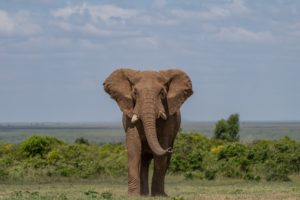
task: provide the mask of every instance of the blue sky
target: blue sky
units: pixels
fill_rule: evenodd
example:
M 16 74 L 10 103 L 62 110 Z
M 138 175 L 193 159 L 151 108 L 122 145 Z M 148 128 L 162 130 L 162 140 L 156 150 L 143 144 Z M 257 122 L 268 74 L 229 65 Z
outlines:
M 138 0 L 124 1 L 119 0 L 107 1 L 95 0 L 91 1 L 35 0 L 5 0 L 0 3 L 0 122 L 79 122 L 118 121 L 122 118 L 118 107 L 102 90 L 102 81 L 114 70 L 123 66 L 139 69 L 158 69 L 181 68 L 189 74 L 193 82 L 194 94 L 182 107 L 183 119 L 194 121 L 213 121 L 227 117 L 232 113 L 239 113 L 242 121 L 300 121 L 300 1 L 296 0 L 167 0 L 142 1 Z

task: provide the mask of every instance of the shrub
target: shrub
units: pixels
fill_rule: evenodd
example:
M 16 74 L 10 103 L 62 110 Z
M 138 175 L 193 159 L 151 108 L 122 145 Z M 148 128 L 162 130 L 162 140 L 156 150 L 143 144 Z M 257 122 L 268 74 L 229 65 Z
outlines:
M 200 134 L 195 133 L 187 134 L 181 133 L 175 141 L 172 158 L 169 169 L 169 173 L 176 173 L 184 175 L 188 179 L 194 179 L 192 178 L 213 180 L 217 177 L 225 177 L 242 178 L 248 180 L 257 180 L 264 179 L 268 181 L 289 181 L 288 175 L 300 172 L 300 142 L 298 142 L 286 137 L 282 139 L 273 141 L 261 140 L 248 144 L 244 144 L 215 139 L 210 139 Z M 101 176 L 125 176 L 127 173 L 127 153 L 124 145 L 118 144 L 92 145 L 74 144 L 65 144 L 60 140 L 54 138 L 42 136 L 33 136 L 23 141 L 20 145 L 0 144 L 0 179 L 21 179 L 38 180 L 42 177 L 53 176 L 58 176 L 88 178 L 95 178 Z
M 247 154 L 248 149 L 247 148 L 245 145 L 238 143 L 230 143 L 228 144 L 222 148 L 218 155 L 218 160 L 223 159 L 227 160 L 234 157 L 237 158 L 241 158 L 246 156 Z
M 83 137 L 78 137 L 80 138 L 76 138 L 75 143 L 76 144 L 84 144 L 89 145 L 89 143 L 88 139 L 86 139 Z
M 15 147 L 15 145 L 7 143 L 0 143 L 0 157 L 3 155 L 5 155 L 13 151 Z
M 290 180 L 288 176 L 289 172 L 285 165 L 283 164 L 279 164 L 275 162 L 277 161 L 271 161 L 271 160 L 266 163 L 265 173 L 267 182 L 268 181 L 288 181 Z
M 42 157 L 43 157 L 53 148 L 57 145 L 62 144 L 63 144 L 63 141 L 53 137 L 43 136 L 33 135 L 25 140 L 19 145 L 20 153 L 26 157 L 33 157 L 39 155 Z
M 245 173 L 249 172 L 251 164 L 253 164 L 247 159 L 248 153 L 248 147 L 245 145 L 237 143 L 230 143 L 226 145 L 225 145 L 218 155 L 217 155 L 219 163 L 219 170 L 222 175 L 228 177 L 242 177 Z
M 205 179 L 210 180 L 214 180 L 216 175 L 216 171 L 214 170 L 206 170 L 204 174 L 205 178 Z
M 273 142 L 271 141 L 261 140 L 257 140 L 259 141 L 255 141 L 250 145 L 249 145 L 247 158 L 253 162 L 254 163 L 263 163 L 270 158 L 270 156 L 272 153 L 272 146 Z
M 211 147 L 210 140 L 206 137 L 199 134 L 193 133 L 189 134 L 180 134 L 177 139 L 174 146 L 173 152 L 174 152 L 170 166 L 169 171 L 175 173 L 185 172 L 192 171 L 199 171 L 203 170 L 202 167 L 202 163 L 204 155 L 204 152 L 207 152 Z
M 258 181 L 262 178 L 258 175 L 255 175 L 251 173 L 246 173 L 243 178 L 243 179 L 248 180 Z

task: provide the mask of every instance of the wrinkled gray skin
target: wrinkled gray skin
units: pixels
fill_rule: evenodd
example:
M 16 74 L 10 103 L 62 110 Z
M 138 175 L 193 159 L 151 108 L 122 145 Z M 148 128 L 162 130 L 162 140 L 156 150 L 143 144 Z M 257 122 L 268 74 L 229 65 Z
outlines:
M 166 196 L 164 188 L 164 181 L 166 172 L 169 165 L 172 153 L 171 151 L 177 133 L 180 126 L 180 113 L 179 109 L 186 99 L 193 94 L 191 80 L 183 71 L 179 70 L 147 71 L 139 71 L 128 69 L 120 69 L 113 72 L 103 83 L 105 91 L 117 102 L 123 114 L 123 125 L 126 132 L 126 141 L 128 153 L 128 195 L 149 195 L 148 177 L 149 165 L 152 159 L 154 160 L 154 171 L 152 179 L 151 192 L 151 196 Z

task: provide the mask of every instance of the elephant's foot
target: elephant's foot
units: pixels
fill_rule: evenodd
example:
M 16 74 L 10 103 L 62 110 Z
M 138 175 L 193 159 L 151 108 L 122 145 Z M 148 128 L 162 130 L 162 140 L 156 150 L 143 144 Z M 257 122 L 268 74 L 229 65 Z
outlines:
M 141 195 L 144 196 L 149 196 L 149 191 L 147 190 L 143 190 L 143 187 L 141 190 Z
M 153 191 L 151 195 L 151 196 L 155 196 L 168 197 L 168 196 L 163 190 L 162 192 L 156 191 L 157 192 Z
M 131 196 L 140 196 L 140 192 L 139 188 L 128 188 L 128 195 Z
M 128 195 L 133 196 L 139 196 L 141 192 L 140 191 L 140 185 L 139 180 L 134 178 L 130 177 L 128 183 Z
M 141 197 L 142 196 L 146 197 L 149 196 L 149 193 L 141 193 Z

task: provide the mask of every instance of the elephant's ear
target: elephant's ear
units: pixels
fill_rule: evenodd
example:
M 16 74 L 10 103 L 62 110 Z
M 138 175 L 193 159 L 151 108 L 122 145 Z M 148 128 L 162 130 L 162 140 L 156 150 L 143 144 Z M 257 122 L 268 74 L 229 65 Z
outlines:
M 139 71 L 128 69 L 123 68 L 114 71 L 107 77 L 103 84 L 104 88 L 105 91 L 116 101 L 120 108 L 122 112 L 126 114 L 127 116 L 131 118 L 132 117 L 133 105 L 133 100 L 131 95 L 132 87 L 134 79 L 138 73 Z
M 190 79 L 186 73 L 181 70 L 175 70 L 171 69 L 173 70 L 163 70 L 159 72 L 164 75 L 167 80 L 167 85 L 168 89 L 167 98 L 168 109 L 169 115 L 173 115 L 174 114 L 179 110 L 181 106 L 185 101 L 185 100 L 193 94 L 192 85 L 192 83 Z

